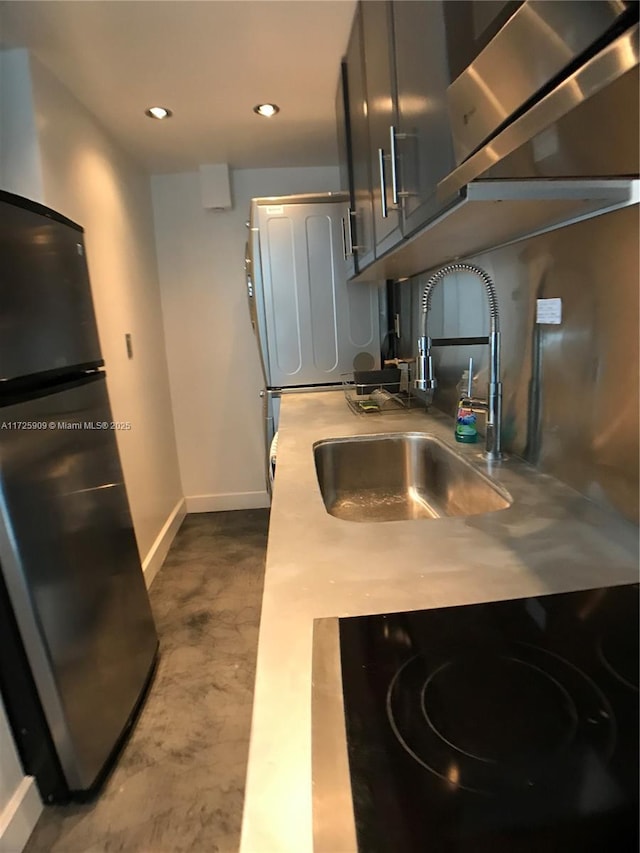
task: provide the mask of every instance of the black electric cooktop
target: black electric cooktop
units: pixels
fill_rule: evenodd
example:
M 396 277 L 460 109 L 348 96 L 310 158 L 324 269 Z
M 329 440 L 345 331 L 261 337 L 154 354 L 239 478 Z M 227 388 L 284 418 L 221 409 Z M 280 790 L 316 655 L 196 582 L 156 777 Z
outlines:
M 340 619 L 340 645 L 350 773 L 359 850 L 369 853 L 458 853 L 589 852 L 638 853 L 638 633 L 638 584 L 563 594 L 422 611 Z

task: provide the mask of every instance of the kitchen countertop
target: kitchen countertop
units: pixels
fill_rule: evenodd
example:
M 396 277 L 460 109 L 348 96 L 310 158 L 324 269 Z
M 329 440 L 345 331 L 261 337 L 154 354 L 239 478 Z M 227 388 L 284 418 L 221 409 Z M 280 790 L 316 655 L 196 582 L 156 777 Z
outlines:
M 312 849 L 311 721 L 312 644 L 314 619 L 421 609 L 545 594 L 638 581 L 638 532 L 635 526 L 603 510 L 563 484 L 513 457 L 491 468 L 481 455 L 482 445 L 459 445 L 453 438 L 453 419 L 421 409 L 406 413 L 354 416 L 341 391 L 283 395 L 281 404 L 276 478 L 270 519 L 241 847 L 241 853 L 310 853 Z M 404 431 L 429 432 L 484 471 L 511 494 L 514 505 L 498 512 L 464 518 L 442 518 L 435 520 L 356 523 L 335 518 L 326 512 L 316 478 L 312 444 L 322 439 Z

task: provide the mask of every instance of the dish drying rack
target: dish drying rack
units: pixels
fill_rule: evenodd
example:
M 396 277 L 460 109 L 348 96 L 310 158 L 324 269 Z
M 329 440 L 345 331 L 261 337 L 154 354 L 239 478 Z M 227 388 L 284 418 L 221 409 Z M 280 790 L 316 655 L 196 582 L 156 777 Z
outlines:
M 342 374 L 342 385 L 347 403 L 352 411 L 358 415 L 386 414 L 405 411 L 419 406 L 419 400 L 410 395 L 407 371 L 384 371 L 359 371 L 352 374 Z M 397 373 L 397 378 L 389 377 L 388 373 Z

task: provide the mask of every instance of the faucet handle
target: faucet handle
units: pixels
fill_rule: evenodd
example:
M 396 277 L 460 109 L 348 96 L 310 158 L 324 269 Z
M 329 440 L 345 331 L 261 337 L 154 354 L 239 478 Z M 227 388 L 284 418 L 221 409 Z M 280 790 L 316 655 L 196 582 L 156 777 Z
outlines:
M 433 363 L 433 359 L 430 354 L 427 358 L 427 388 L 430 390 L 435 390 L 437 387 L 437 380 L 434 374 Z

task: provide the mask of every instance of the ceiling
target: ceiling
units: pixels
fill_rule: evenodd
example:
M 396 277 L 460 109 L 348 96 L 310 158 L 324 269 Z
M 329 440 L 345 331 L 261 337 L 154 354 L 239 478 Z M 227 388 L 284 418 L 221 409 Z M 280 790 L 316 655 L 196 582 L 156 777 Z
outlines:
M 205 163 L 229 163 L 233 169 L 337 164 L 335 98 L 340 60 L 345 50 L 356 0 L 95 0 L 80 2 L 65 0 L 12 0 L 0 3 L 0 30 L 4 47 L 26 47 L 52 71 L 150 173 L 190 171 Z M 265 101 L 278 103 L 282 112 L 269 120 L 253 114 L 253 106 Z M 169 107 L 175 115 L 161 122 L 145 117 L 144 109 L 157 104 Z

